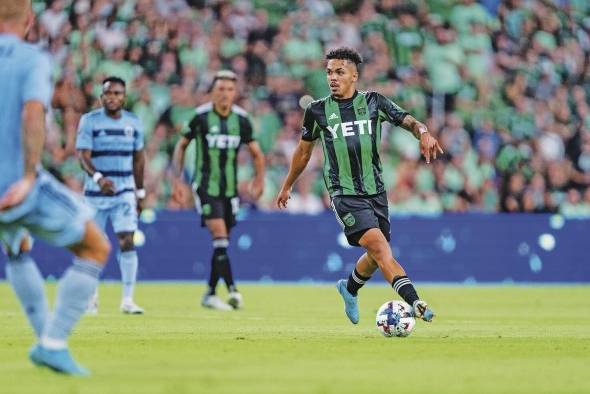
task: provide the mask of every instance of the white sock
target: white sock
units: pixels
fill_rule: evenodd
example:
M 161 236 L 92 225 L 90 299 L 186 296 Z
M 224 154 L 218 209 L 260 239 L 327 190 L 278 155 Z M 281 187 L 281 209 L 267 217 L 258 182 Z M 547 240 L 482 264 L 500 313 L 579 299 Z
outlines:
M 137 272 L 138 266 L 138 261 L 137 252 L 133 250 L 133 251 L 120 252 L 119 257 L 119 264 L 121 272 L 121 276 L 123 285 L 123 299 L 127 298 L 131 299 L 133 298 L 134 288 L 136 281 Z

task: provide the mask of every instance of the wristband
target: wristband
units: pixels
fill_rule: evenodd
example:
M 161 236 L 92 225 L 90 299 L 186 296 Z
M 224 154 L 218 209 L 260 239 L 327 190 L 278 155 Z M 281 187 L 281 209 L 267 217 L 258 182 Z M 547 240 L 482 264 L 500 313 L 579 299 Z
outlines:
M 420 127 L 419 129 L 420 135 L 422 135 L 429 132 L 428 131 L 425 127 Z
M 100 179 L 104 178 L 103 177 L 103 174 L 97 171 L 92 176 L 93 181 L 96 183 L 98 183 Z
M 137 198 L 142 199 L 144 199 L 146 197 L 146 193 L 145 189 L 141 188 L 142 189 L 137 189 L 135 193 Z

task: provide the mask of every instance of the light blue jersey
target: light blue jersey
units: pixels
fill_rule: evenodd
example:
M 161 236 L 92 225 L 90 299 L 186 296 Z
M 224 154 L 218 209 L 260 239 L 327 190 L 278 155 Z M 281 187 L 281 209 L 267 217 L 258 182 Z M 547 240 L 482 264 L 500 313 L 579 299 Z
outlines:
M 22 132 L 22 114 L 25 103 L 31 101 L 39 101 L 48 109 L 52 91 L 50 59 L 37 48 L 12 35 L 0 34 L 0 140 L 0 195 L 4 194 L 10 186 L 24 176 L 24 154 Z M 56 246 L 67 246 L 79 242 L 84 236 L 86 223 L 93 217 L 93 210 L 84 203 L 81 197 L 72 192 L 46 172 L 39 168 L 35 184 L 23 202 L 7 210 L 0 211 L 0 243 L 8 253 L 15 255 L 19 252 L 21 242 L 29 233 Z
M 133 156 L 135 152 L 144 149 L 144 131 L 140 121 L 134 114 L 123 110 L 121 117 L 117 119 L 109 117 L 102 108 L 83 115 L 79 124 L 76 148 L 80 150 L 90 150 L 93 164 L 97 171 L 113 181 L 116 191 L 114 196 L 107 196 L 101 193 L 100 186 L 87 175 L 85 180 L 84 193 L 90 203 L 98 209 L 106 209 L 111 208 L 123 201 L 135 201 L 135 183 L 133 173 Z
M 47 109 L 52 95 L 51 68 L 49 58 L 37 48 L 24 42 L 14 35 L 6 34 L 0 34 L 0 141 L 2 141 L 0 159 L 0 196 L 5 193 L 9 186 L 24 176 L 24 164 L 21 123 L 23 106 L 28 101 L 40 101 Z
M 88 375 L 88 371 L 78 365 L 72 358 L 67 348 L 67 340 L 96 289 L 103 262 L 79 255 L 79 249 L 73 265 L 65 271 L 59 282 L 54 309 L 50 314 L 44 287 L 44 279 L 35 262 L 23 246 L 23 240 L 30 240 L 30 236 L 42 239 L 54 246 L 62 247 L 79 245 L 84 238 L 94 213 L 81 197 L 68 189 L 39 166 L 33 186 L 23 201 L 9 209 L 0 211 L 0 246 L 8 256 L 6 275 L 36 336 L 36 343 L 28 355 L 33 364 L 71 375 Z M 25 172 L 26 149 L 23 135 L 30 136 L 30 130 L 23 130 L 23 109 L 30 104 L 40 102 L 47 110 L 52 90 L 49 59 L 34 47 L 25 43 L 17 37 L 0 33 L 0 161 L 0 195 L 4 195 L 17 182 L 23 179 Z M 106 245 L 90 245 L 86 239 L 85 250 L 108 251 Z M 44 113 L 35 111 L 35 116 L 43 117 Z M 41 146 L 43 140 L 33 141 Z M 41 139 L 44 135 L 32 136 Z M 42 127 L 38 132 L 45 133 Z

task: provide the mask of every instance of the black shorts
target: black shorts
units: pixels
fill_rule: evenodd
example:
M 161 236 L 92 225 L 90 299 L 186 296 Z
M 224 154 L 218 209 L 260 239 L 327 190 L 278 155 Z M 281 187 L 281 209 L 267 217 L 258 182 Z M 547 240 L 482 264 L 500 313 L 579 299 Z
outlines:
M 368 229 L 375 228 L 379 228 L 389 242 L 390 240 L 390 227 L 388 205 L 387 197 L 385 192 L 380 194 L 371 196 L 336 196 L 332 198 L 331 206 L 336 215 L 338 221 L 342 227 L 349 244 L 353 246 L 360 246 L 359 241 L 362 236 Z
M 202 193 L 198 192 L 194 194 L 195 198 L 195 206 L 201 217 L 201 226 L 205 228 L 206 224 L 205 221 L 211 219 L 215 219 L 219 218 L 224 219 L 226 226 L 228 230 L 236 225 L 236 215 L 239 209 L 239 197 L 234 197 L 230 198 L 224 197 L 215 197 Z

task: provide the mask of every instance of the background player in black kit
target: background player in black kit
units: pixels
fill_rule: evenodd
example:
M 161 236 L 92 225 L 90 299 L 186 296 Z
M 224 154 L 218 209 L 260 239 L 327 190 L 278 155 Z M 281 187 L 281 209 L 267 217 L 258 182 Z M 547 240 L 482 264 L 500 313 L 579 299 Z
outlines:
M 324 155 L 324 178 L 331 197 L 332 208 L 350 244 L 363 247 L 367 251 L 361 257 L 347 280 L 339 280 L 337 287 L 345 303 L 345 312 L 352 323 L 357 324 L 359 319 L 357 292 L 378 268 L 397 293 L 413 308 L 415 316 L 430 322 L 435 315 L 425 302 L 421 300 L 403 268 L 394 258 L 389 244 L 390 232 L 388 205 L 382 177 L 382 168 L 379 156 L 379 148 L 382 122 L 386 121 L 410 131 L 419 140 L 421 152 L 429 164 L 431 158 L 436 159 L 438 153 L 443 153 L 436 139 L 430 135 L 425 125 L 419 122 L 397 105 L 378 93 L 356 91 L 359 74 L 358 68 L 362 60 L 358 52 L 349 48 L 339 48 L 328 52 L 326 71 L 331 93 L 328 97 L 312 102 L 305 111 L 302 138 L 293 156 L 289 172 L 278 195 L 277 204 L 281 209 L 287 206 L 293 184 L 306 166 L 311 156 L 315 139 L 321 139 Z
M 247 145 L 253 160 L 256 173 L 250 189 L 254 198 L 259 198 L 264 188 L 264 156 L 253 136 L 252 126 L 247 112 L 233 103 L 237 97 L 236 76 L 232 71 L 218 71 L 214 78 L 211 90 L 212 101 L 197 108 L 196 113 L 183 133 L 175 148 L 173 162 L 177 175 L 181 173 L 184 161 L 184 153 L 191 140 L 196 140 L 196 163 L 194 184 L 196 205 L 202 216 L 202 225 L 208 227 L 213 239 L 213 252 L 208 289 L 203 298 L 202 305 L 210 308 L 224 310 L 236 309 L 243 306 L 243 298 L 236 288 L 227 251 L 230 230 L 236 224 L 235 215 L 240 207 L 237 192 L 237 157 L 239 149 L 243 144 Z M 228 288 L 229 298 L 227 304 L 216 295 L 216 286 L 219 278 L 223 278 Z

